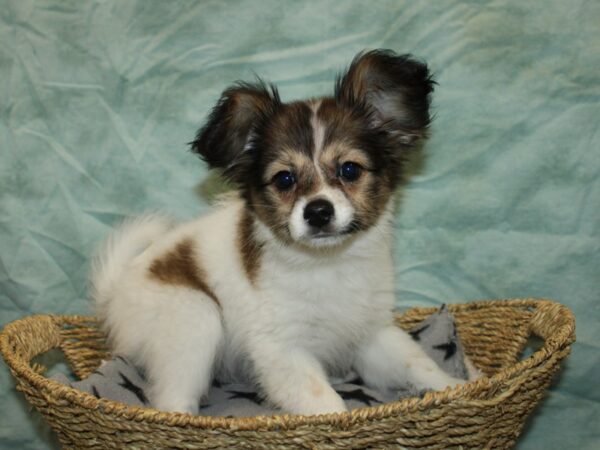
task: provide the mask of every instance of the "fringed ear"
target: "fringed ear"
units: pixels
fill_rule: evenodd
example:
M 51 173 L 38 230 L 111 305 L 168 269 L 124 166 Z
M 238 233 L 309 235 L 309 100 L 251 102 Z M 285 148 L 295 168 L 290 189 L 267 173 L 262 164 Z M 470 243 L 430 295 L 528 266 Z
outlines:
M 373 50 L 356 56 L 345 74 L 339 77 L 336 84 L 335 97 L 339 103 L 350 107 L 363 109 L 373 127 L 381 128 L 397 136 L 401 144 L 410 145 L 425 135 L 430 122 L 429 110 L 430 98 L 434 83 L 425 64 L 415 60 L 409 55 L 396 55 L 392 50 Z
M 235 182 L 245 182 L 245 171 L 250 165 L 254 158 L 253 139 L 254 133 L 274 112 L 281 103 L 276 88 L 259 80 L 257 83 L 239 83 L 225 90 L 209 116 L 207 122 L 198 132 L 195 139 L 191 144 L 191 150 L 203 158 L 211 168 L 221 168 L 226 177 Z

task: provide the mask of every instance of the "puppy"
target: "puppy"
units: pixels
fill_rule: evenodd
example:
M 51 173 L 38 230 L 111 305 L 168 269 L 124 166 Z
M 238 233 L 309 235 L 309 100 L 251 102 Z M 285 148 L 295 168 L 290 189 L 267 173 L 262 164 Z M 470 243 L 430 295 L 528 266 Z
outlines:
M 152 214 L 127 223 L 113 235 L 95 259 L 92 275 L 93 297 L 115 353 L 126 356 L 145 369 L 151 385 L 151 400 L 158 409 L 197 413 L 200 399 L 208 390 L 212 379 L 251 382 L 275 405 L 290 413 L 316 414 L 346 411 L 345 404 L 328 382 L 328 377 L 355 370 L 369 387 L 387 390 L 408 382 L 419 388 L 440 389 L 465 382 L 445 374 L 407 334 L 394 325 L 394 275 L 391 252 L 394 192 L 401 178 L 404 153 L 426 134 L 430 119 L 428 111 L 433 84 L 425 64 L 387 50 L 377 50 L 357 55 L 345 73 L 337 79 L 333 96 L 288 103 L 282 102 L 275 87 L 261 83 L 239 83 L 225 90 L 190 148 L 239 187 L 239 196 L 224 202 L 214 212 L 187 224 L 173 225 L 163 217 Z

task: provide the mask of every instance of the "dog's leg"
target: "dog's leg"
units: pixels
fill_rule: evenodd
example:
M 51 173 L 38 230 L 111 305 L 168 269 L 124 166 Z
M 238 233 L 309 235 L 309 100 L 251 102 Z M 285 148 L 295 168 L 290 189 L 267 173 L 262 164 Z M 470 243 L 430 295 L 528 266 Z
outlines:
M 388 326 L 375 334 L 371 339 L 358 349 L 355 364 L 355 368 L 361 377 L 368 385 L 381 390 L 398 388 L 408 382 L 419 389 L 428 389 L 441 390 L 448 386 L 453 386 L 467 382 L 446 374 L 423 350 L 407 333 L 394 326 Z
M 287 412 L 306 415 L 339 412 L 347 411 L 343 400 L 331 386 L 321 365 L 311 354 L 299 349 L 284 349 L 274 345 L 263 345 L 253 352 L 253 363 L 261 386 L 270 401 Z
M 180 288 L 171 289 L 170 295 L 165 295 L 168 289 L 162 288 L 160 303 L 153 301 L 153 309 L 141 310 L 137 320 L 131 323 L 131 327 L 145 327 L 143 333 L 148 341 L 144 345 L 146 352 L 142 357 L 151 386 L 150 399 L 153 406 L 160 410 L 184 412 L 194 414 L 198 412 L 201 397 L 208 392 L 211 381 L 216 352 L 221 344 L 223 333 L 219 307 L 202 293 Z M 153 318 L 145 323 L 146 316 Z

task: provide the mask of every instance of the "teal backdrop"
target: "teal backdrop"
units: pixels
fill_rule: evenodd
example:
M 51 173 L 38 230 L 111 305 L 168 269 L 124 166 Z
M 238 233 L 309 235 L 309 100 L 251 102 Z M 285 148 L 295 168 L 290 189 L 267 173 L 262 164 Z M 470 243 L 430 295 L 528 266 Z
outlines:
M 0 0 L 0 325 L 34 313 L 90 313 L 86 281 L 90 256 L 98 244 L 122 218 L 149 210 L 164 210 L 183 220 L 207 210 L 215 184 L 202 162 L 189 153 L 187 145 L 223 89 L 237 79 L 251 79 L 257 74 L 277 84 L 284 99 L 331 94 L 334 77 L 359 50 L 381 47 L 412 53 L 428 62 L 438 82 L 433 103 L 435 117 L 424 157 L 404 191 L 397 216 L 395 249 L 398 307 L 512 297 L 548 297 L 568 305 L 577 315 L 577 340 L 564 371 L 528 425 L 518 449 L 600 449 L 600 131 L 600 2 L 579 0 L 401 1 L 328 0 L 200 1 L 58 0 L 54 1 Z M 16 391 L 6 366 L 0 362 L 0 447 L 7 449 L 56 449 L 52 434 Z

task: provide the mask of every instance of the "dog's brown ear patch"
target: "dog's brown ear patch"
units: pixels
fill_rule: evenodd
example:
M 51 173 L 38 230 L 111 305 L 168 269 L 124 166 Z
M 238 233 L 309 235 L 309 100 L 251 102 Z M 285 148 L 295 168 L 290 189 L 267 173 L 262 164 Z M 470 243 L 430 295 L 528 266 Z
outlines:
M 411 144 L 420 137 L 424 137 L 430 121 L 429 111 L 430 97 L 434 84 L 426 64 L 416 60 L 409 55 L 398 55 L 390 50 L 373 50 L 356 56 L 345 74 L 338 78 L 335 93 L 335 100 L 346 106 L 363 110 L 368 116 L 369 122 L 374 126 L 398 135 L 401 143 Z
M 219 305 L 218 299 L 205 280 L 206 278 L 205 273 L 199 265 L 194 250 L 192 239 L 185 239 L 176 246 L 175 249 L 153 262 L 149 269 L 150 275 L 154 278 L 166 284 L 183 286 L 201 291 Z
M 255 227 L 253 215 L 248 210 L 244 209 L 242 213 L 238 227 L 238 237 L 237 241 L 243 266 L 246 274 L 251 284 L 255 285 L 259 271 L 263 249 L 263 244 L 257 241 L 255 233 Z
M 239 83 L 226 89 L 210 114 L 206 123 L 197 133 L 195 140 L 191 144 L 192 151 L 200 156 L 208 163 L 211 168 L 219 168 L 223 170 L 223 174 L 232 181 L 243 184 L 247 177 L 246 171 L 251 164 L 255 156 L 252 136 L 263 127 L 268 119 L 281 104 L 277 89 L 259 80 L 255 83 Z

